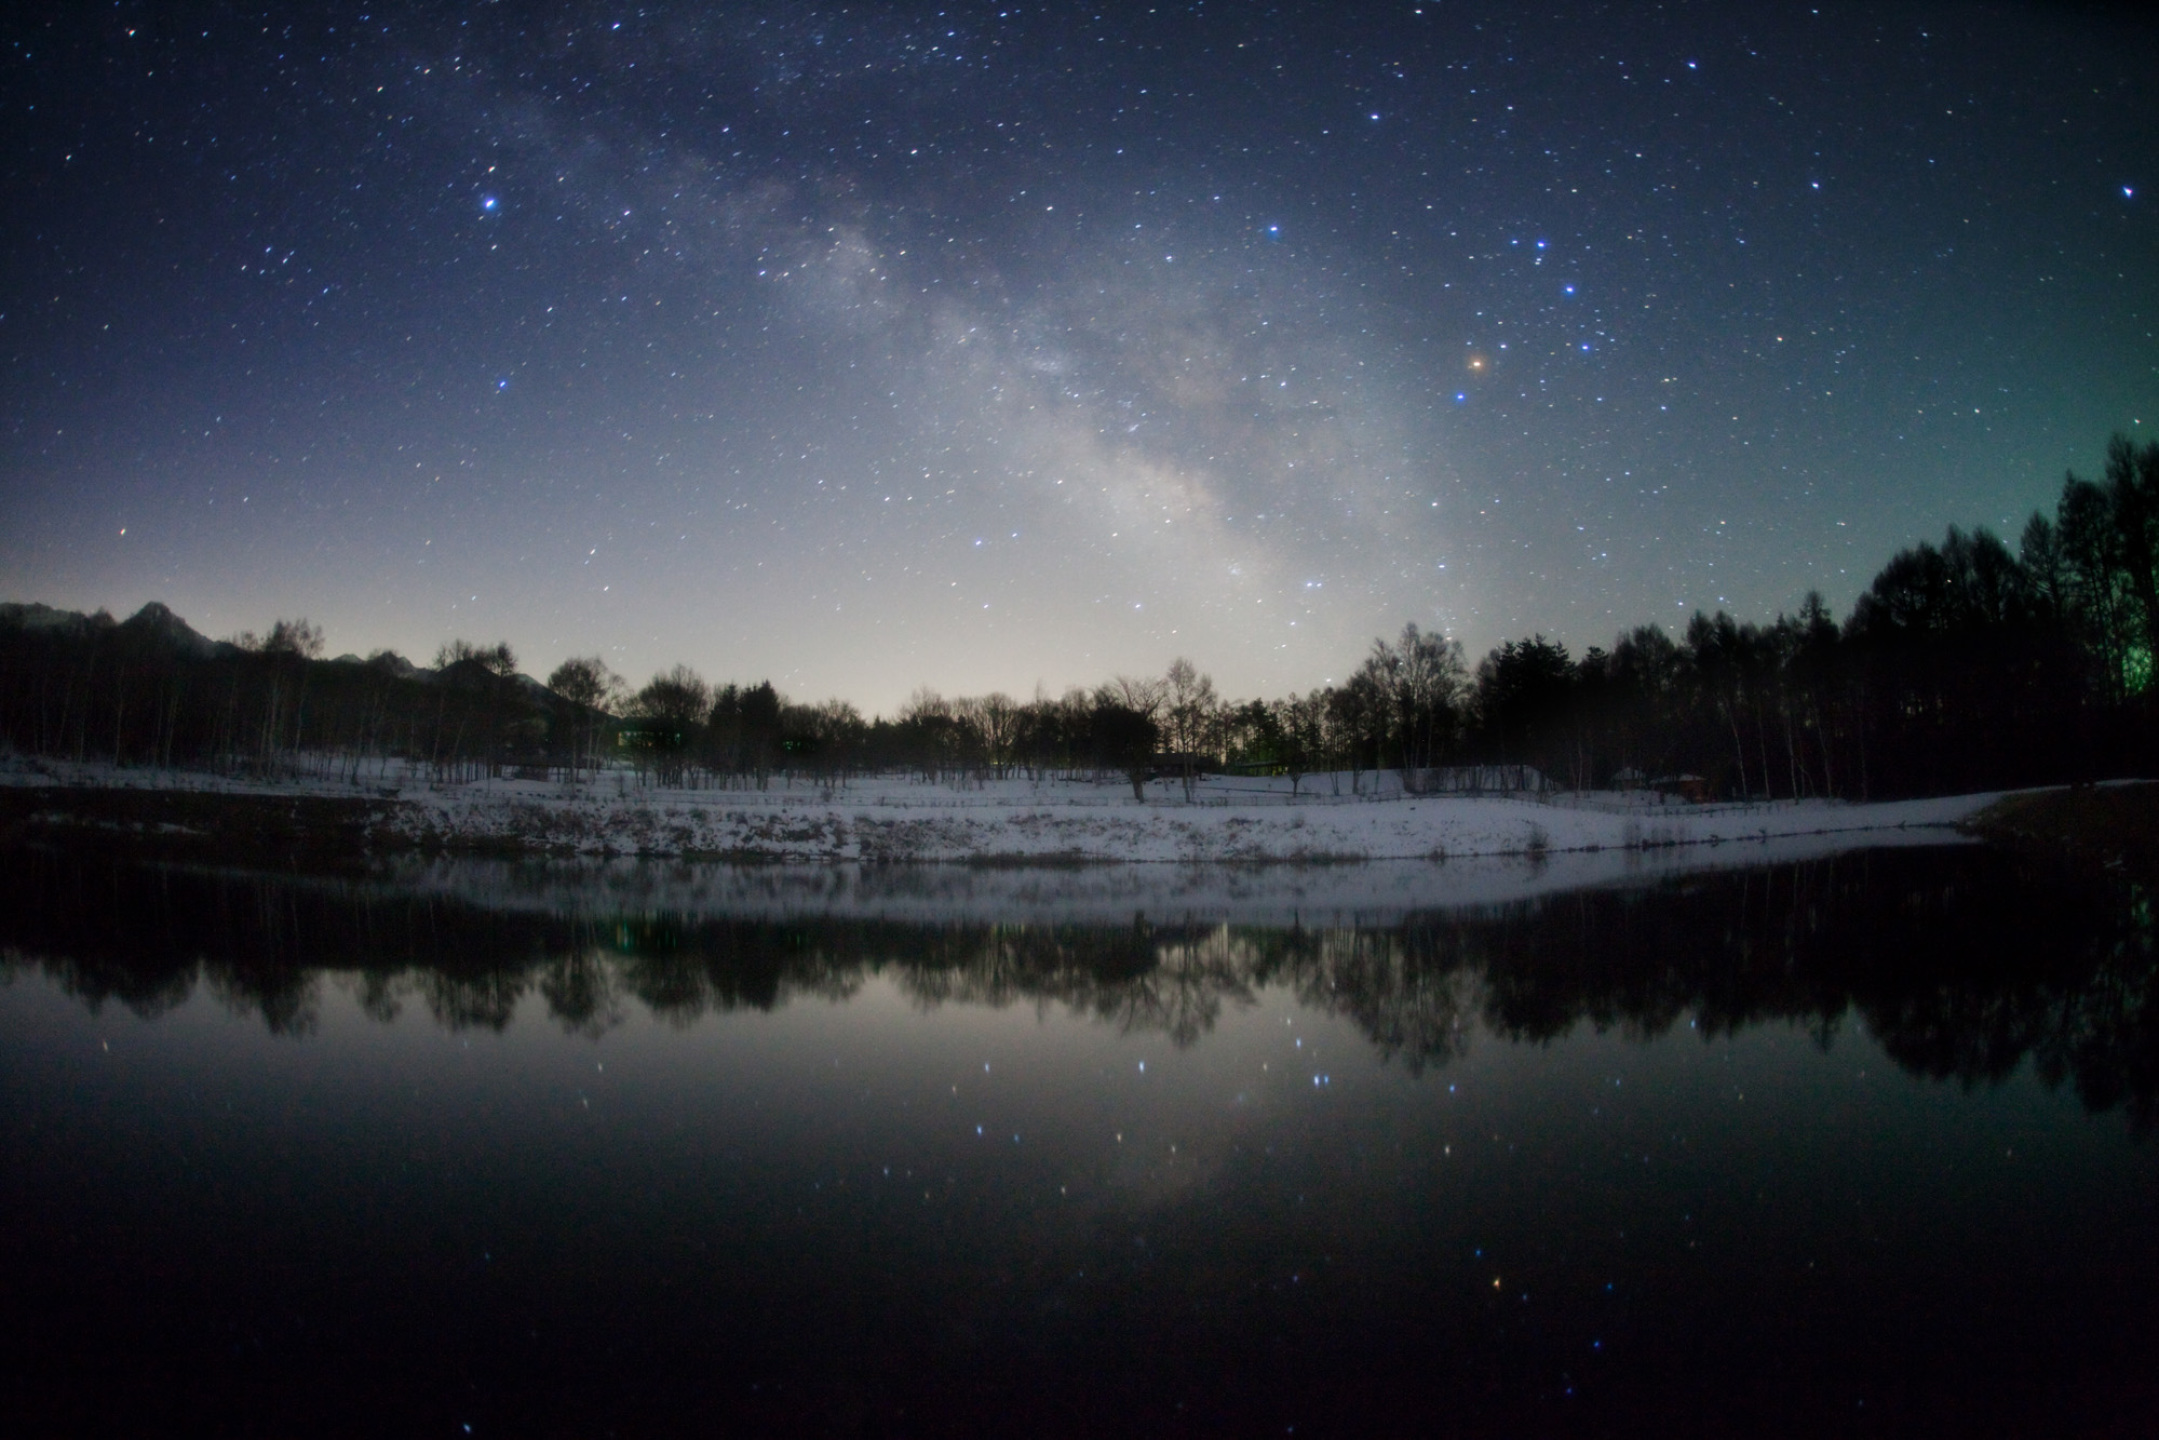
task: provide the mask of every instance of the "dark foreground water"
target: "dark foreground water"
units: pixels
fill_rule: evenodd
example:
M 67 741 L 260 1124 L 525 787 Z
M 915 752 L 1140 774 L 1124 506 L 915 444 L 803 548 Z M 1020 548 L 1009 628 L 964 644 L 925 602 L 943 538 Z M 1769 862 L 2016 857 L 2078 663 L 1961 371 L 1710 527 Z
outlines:
M 614 910 L 546 884 L 359 883 L 136 868 L 95 857 L 0 853 L 0 1430 L 10 1434 L 694 1435 L 699 1434 L 2155 1434 L 2159 1412 L 2159 965 L 2150 895 L 2125 882 L 2038 872 L 1986 850 L 1882 852 L 1329 926 L 1238 926 L 1192 911 L 1107 925 L 964 913 L 941 923 Z

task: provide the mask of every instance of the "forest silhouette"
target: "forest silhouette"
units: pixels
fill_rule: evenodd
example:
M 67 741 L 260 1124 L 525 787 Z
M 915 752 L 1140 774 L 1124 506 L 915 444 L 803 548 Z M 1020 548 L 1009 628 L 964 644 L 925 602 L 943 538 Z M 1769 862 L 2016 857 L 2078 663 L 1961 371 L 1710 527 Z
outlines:
M 210 641 L 156 602 L 123 621 L 26 604 L 0 605 L 0 740 L 22 755 L 272 776 L 307 773 L 359 783 L 417 769 L 444 783 L 510 774 L 575 780 L 612 766 L 659 784 L 768 786 L 776 777 L 833 786 L 861 774 L 907 772 L 942 781 L 1053 775 L 1146 777 L 1228 769 L 1281 775 L 1395 769 L 1414 792 L 1447 767 L 1487 767 L 1568 789 L 1653 785 L 1700 797 L 1870 799 L 2085 780 L 2152 769 L 2159 603 L 2159 445 L 2113 437 L 2100 480 L 2067 476 L 2054 515 L 2033 514 L 2015 550 L 1983 528 L 1895 553 L 1840 624 L 1817 593 L 1766 625 L 1698 611 L 1678 638 L 1644 624 L 1577 656 L 1539 634 L 1500 644 L 1471 669 L 1457 643 L 1413 626 L 1375 644 L 1345 683 L 1275 699 L 1228 700 L 1186 659 L 1160 677 L 1128 677 L 1022 701 L 1002 693 L 953 699 L 921 690 L 892 717 L 865 718 L 848 702 L 794 703 L 767 682 L 716 685 L 682 664 L 633 689 L 595 656 L 567 660 L 542 683 L 519 673 L 510 645 L 452 640 L 426 668 L 390 652 L 325 659 L 322 633 L 306 620 L 280 620 L 265 634 Z

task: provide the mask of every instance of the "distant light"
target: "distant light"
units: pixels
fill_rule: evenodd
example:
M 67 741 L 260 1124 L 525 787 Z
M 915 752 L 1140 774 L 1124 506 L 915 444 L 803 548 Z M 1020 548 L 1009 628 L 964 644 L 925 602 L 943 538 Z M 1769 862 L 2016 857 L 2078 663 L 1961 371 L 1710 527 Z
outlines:
M 2121 191 L 2124 198 L 2133 198 L 2135 192 L 2133 187 L 2128 185 L 2122 185 Z
M 483 198 L 481 204 L 483 210 L 492 212 L 497 209 L 499 202 L 497 197 L 490 195 Z

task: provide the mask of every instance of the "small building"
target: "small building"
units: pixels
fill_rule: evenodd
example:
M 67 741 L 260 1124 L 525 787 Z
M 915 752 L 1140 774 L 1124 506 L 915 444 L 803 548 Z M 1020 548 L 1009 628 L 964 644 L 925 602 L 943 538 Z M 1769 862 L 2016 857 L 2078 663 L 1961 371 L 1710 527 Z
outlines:
M 1631 766 L 1620 769 L 1611 776 L 1611 785 L 1613 789 L 1621 791 L 1631 791 L 1643 789 L 1649 784 L 1647 776 L 1639 769 Z
M 683 750 L 687 738 L 682 728 L 675 722 L 634 718 L 616 722 L 614 742 L 617 749 L 634 755 L 648 753 L 667 754 Z
M 1648 782 L 1648 787 L 1663 797 L 1679 799 L 1687 803 L 1702 803 L 1708 799 L 1708 784 L 1704 777 L 1692 774 L 1677 774 L 1654 778 Z

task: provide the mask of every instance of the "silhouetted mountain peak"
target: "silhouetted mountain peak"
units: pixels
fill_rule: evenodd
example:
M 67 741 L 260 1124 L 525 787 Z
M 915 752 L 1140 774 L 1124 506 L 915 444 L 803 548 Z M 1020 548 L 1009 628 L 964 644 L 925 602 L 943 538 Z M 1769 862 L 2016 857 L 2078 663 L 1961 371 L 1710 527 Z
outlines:
M 209 657 L 228 647 L 197 632 L 162 602 L 153 601 L 147 603 L 121 625 L 120 629 L 151 639 L 176 652 L 196 657 Z

